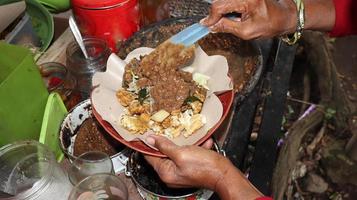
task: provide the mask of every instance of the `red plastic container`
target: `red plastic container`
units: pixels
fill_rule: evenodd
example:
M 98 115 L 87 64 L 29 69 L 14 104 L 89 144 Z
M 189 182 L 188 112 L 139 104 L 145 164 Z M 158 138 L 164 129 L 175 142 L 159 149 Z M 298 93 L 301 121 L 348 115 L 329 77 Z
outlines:
M 130 37 L 134 33 L 139 30 L 140 21 L 139 14 L 139 9 L 138 0 L 71 0 L 72 8 L 76 21 L 79 27 L 82 34 L 86 37 L 96 37 L 104 39 L 106 41 L 113 52 L 117 52 L 118 43 Z

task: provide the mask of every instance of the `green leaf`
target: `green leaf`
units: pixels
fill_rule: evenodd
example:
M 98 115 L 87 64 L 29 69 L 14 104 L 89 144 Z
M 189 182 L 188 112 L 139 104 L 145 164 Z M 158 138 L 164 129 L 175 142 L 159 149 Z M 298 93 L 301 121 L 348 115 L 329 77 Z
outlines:
M 142 88 L 144 89 L 139 90 L 138 95 L 138 99 L 141 104 L 145 101 L 144 100 L 148 97 L 148 92 L 146 88 Z
M 195 96 L 190 96 L 186 98 L 183 104 L 184 105 L 188 105 L 186 104 L 191 103 L 197 101 L 201 101 Z

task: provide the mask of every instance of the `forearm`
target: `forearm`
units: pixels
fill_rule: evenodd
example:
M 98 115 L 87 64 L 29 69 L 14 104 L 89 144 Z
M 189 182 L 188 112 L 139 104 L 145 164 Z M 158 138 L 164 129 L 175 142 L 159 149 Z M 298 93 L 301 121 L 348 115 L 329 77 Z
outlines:
M 330 31 L 334 27 L 335 21 L 335 10 L 333 0 L 301 0 L 304 2 L 305 12 L 305 25 L 304 29 L 309 30 L 326 31 Z M 290 27 L 294 27 L 294 30 L 289 29 L 291 34 L 296 31 L 297 17 L 296 6 L 292 0 L 280 0 L 280 3 L 290 10 L 286 20 L 290 21 Z
M 334 4 L 332 0 L 304 0 L 305 8 L 305 29 L 312 30 L 326 31 L 330 31 L 334 27 L 335 21 L 335 11 Z
M 236 199 L 249 200 L 253 200 L 258 198 L 259 197 L 263 196 L 249 181 L 235 166 L 228 161 L 226 162 L 229 162 L 227 169 L 226 167 L 225 175 L 218 181 L 215 189 L 218 194 L 222 200 Z

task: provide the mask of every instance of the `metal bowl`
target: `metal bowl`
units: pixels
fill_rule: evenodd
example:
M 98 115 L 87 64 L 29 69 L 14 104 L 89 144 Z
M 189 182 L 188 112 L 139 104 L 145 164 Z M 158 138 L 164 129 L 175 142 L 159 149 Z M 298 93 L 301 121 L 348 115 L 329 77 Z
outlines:
M 149 163 L 148 164 L 142 154 L 136 151 L 132 151 L 129 156 L 128 161 L 126 165 L 126 175 L 131 177 L 136 186 L 138 191 L 142 198 L 146 200 L 155 199 L 208 199 L 214 193 L 211 191 L 206 189 L 190 188 L 184 188 L 180 189 L 176 188 L 171 188 L 167 187 L 165 183 L 161 180 L 156 172 Z M 220 148 L 216 141 L 214 144 L 214 150 L 221 154 L 225 156 L 225 152 Z
M 60 146 L 62 150 L 71 162 L 77 158 L 74 154 L 74 146 L 77 134 L 79 129 L 85 120 L 91 118 L 96 119 L 92 115 L 92 109 L 90 99 L 86 99 L 88 100 L 83 101 L 74 107 L 68 114 L 63 121 L 60 127 L 59 139 L 60 141 Z M 127 156 L 130 150 L 121 144 L 119 142 L 115 149 L 119 152 L 110 156 L 113 163 L 115 173 L 122 172 L 125 168 L 125 164 L 127 160 Z

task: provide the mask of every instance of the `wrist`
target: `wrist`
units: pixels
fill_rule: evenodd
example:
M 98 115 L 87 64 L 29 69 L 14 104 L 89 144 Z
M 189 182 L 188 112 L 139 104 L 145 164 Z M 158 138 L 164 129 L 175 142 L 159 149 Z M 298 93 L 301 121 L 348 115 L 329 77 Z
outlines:
M 263 196 L 249 181 L 229 160 L 226 161 L 229 162 L 224 172 L 224 175 L 218 180 L 215 189 L 216 193 L 217 192 L 221 199 L 243 199 L 245 200 L 256 199 Z
M 281 32 L 280 35 L 290 34 L 296 32 L 298 23 L 297 15 L 298 17 L 297 9 L 296 5 L 293 0 L 281 0 L 277 2 L 280 4 L 280 5 L 282 9 L 282 13 L 284 13 L 283 17 L 281 17 L 282 22 L 282 26 L 280 27 L 284 27 Z

